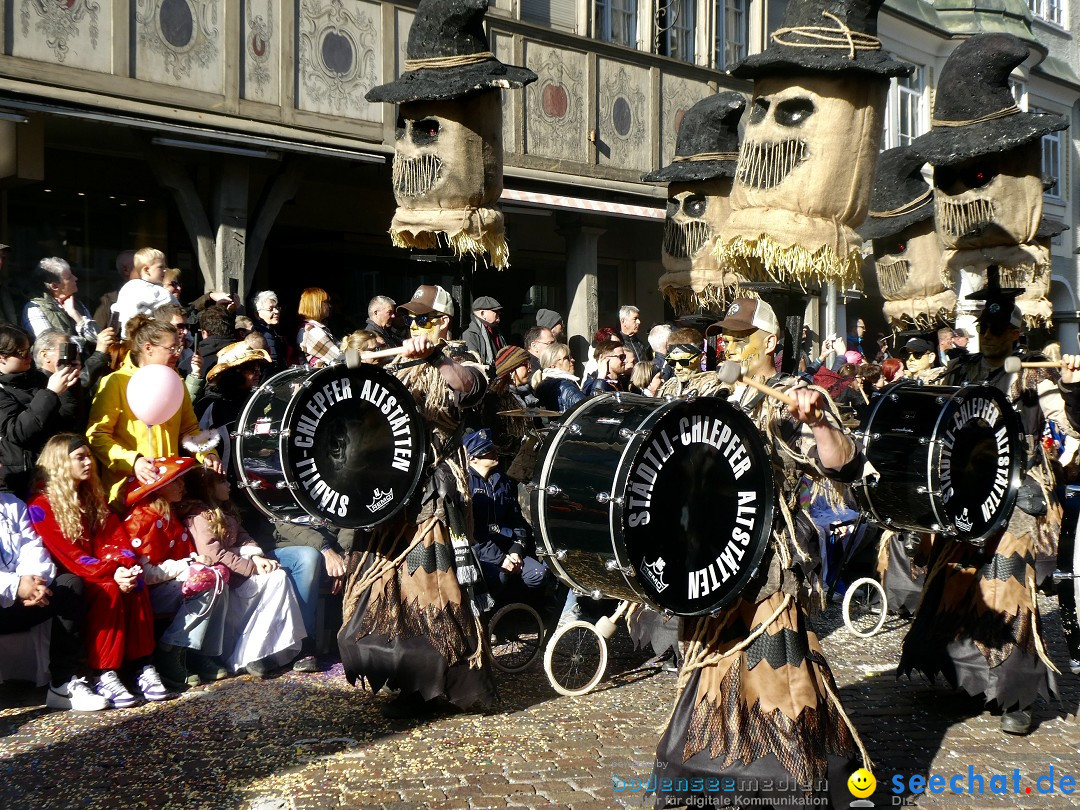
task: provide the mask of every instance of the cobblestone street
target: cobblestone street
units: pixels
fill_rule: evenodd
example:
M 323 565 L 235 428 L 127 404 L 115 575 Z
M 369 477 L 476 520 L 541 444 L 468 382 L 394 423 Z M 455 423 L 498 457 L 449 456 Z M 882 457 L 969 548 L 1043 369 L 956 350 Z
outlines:
M 638 668 L 644 660 L 621 631 L 615 638 L 607 677 L 594 693 L 574 698 L 555 695 L 539 667 L 519 676 L 500 675 L 502 709 L 490 715 L 446 715 L 420 722 L 386 721 L 378 712 L 379 701 L 347 685 L 339 666 L 315 675 L 287 674 L 263 683 L 245 677 L 191 692 L 169 703 L 83 716 L 44 709 L 42 691 L 2 686 L 5 708 L 0 714 L 0 808 L 125 807 L 228 808 L 474 808 L 525 807 L 614 808 L 634 803 L 635 794 L 613 791 L 613 776 L 645 779 L 650 773 L 654 745 L 674 696 L 675 674 Z M 1059 792 L 1038 796 L 1035 778 L 1044 773 L 1080 775 L 1079 679 L 1065 671 L 1060 678 L 1061 702 L 1040 707 L 1037 730 L 1027 738 L 1007 737 L 977 703 L 941 687 L 895 680 L 893 673 L 907 623 L 897 618 L 869 642 L 856 638 L 840 625 L 835 606 L 819 622 L 845 705 L 871 753 L 879 786 L 873 798 L 877 807 L 890 805 L 892 775 L 969 773 L 995 774 L 1021 774 L 1020 790 L 1031 787 L 1032 795 L 919 797 L 919 806 L 978 806 L 1067 807 L 1080 802 Z M 1054 602 L 1042 602 L 1051 658 L 1062 668 L 1066 658 Z

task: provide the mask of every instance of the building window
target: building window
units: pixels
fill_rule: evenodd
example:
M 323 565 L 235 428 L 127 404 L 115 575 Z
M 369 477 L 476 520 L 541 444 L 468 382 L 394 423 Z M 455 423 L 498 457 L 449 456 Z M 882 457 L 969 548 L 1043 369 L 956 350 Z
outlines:
M 715 22 L 716 30 L 713 59 L 715 69 L 726 70 L 747 56 L 748 30 L 747 0 L 715 0 Z
M 1028 0 L 1029 7 L 1032 14 L 1036 17 L 1045 21 L 1061 26 L 1063 23 L 1063 0 Z
M 695 10 L 696 0 L 661 0 L 656 10 L 657 42 L 657 53 L 691 63 L 695 62 Z
M 1062 178 L 1062 133 L 1059 131 L 1043 136 L 1041 144 L 1042 152 L 1041 171 L 1044 182 L 1047 186 L 1044 192 L 1045 196 L 1057 201 L 1062 201 L 1064 197 Z M 1044 113 L 1049 111 L 1032 108 L 1031 112 L 1040 112 Z
M 885 147 L 889 148 L 910 145 L 913 140 L 928 131 L 925 110 L 925 68 L 914 64 L 914 72 L 909 77 L 898 77 L 890 90 L 887 107 Z
M 637 48 L 637 31 L 636 0 L 594 0 L 594 34 L 597 39 Z

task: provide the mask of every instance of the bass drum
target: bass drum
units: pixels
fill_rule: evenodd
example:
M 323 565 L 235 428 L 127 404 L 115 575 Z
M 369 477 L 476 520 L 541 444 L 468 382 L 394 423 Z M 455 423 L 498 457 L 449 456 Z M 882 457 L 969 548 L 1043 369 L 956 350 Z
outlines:
M 1020 419 L 1005 394 L 993 386 L 977 385 L 958 387 L 921 386 L 904 380 L 879 394 L 857 435 L 865 456 L 878 474 L 864 479 L 854 488 L 866 510 L 877 523 L 891 529 L 941 534 L 977 545 L 1005 527 L 1015 505 L 1023 468 Z
M 295 499 L 284 475 L 280 449 L 282 419 L 290 401 L 300 389 L 310 371 L 300 366 L 287 369 L 270 378 L 254 391 L 241 414 L 235 439 L 233 462 L 238 485 L 248 496 L 256 508 L 273 522 L 311 523 L 311 517 Z
M 585 400 L 567 412 L 560 427 L 545 438 L 532 485 L 532 514 L 546 562 L 563 583 L 581 593 L 644 603 L 658 610 L 688 616 L 707 614 L 733 603 L 754 573 L 770 541 L 775 505 L 775 486 L 767 449 L 754 424 L 737 408 L 718 398 L 664 400 L 628 394 L 607 394 Z
M 273 520 L 301 523 L 312 522 L 348 528 L 370 528 L 393 517 L 404 507 L 420 482 L 427 452 L 427 427 L 410 393 L 397 378 L 375 365 L 361 365 L 353 370 L 340 363 L 312 372 L 300 367 L 284 371 L 257 389 L 242 414 L 237 438 L 236 457 L 239 481 L 255 505 Z
M 343 528 L 369 528 L 389 520 L 406 505 L 422 478 L 427 452 L 427 427 L 409 390 L 394 376 L 376 365 L 363 364 L 351 369 L 344 364 L 335 364 L 310 373 L 286 408 L 280 444 L 284 476 L 299 506 L 311 516 Z

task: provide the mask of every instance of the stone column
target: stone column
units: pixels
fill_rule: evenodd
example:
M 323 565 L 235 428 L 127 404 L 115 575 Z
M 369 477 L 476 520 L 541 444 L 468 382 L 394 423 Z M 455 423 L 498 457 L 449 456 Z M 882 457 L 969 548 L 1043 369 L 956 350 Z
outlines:
M 598 327 L 597 260 L 597 243 L 605 229 L 583 225 L 580 216 L 558 214 L 557 229 L 566 242 L 566 272 L 567 310 L 565 318 L 566 331 L 570 348 L 580 369 L 586 358 L 590 342 Z

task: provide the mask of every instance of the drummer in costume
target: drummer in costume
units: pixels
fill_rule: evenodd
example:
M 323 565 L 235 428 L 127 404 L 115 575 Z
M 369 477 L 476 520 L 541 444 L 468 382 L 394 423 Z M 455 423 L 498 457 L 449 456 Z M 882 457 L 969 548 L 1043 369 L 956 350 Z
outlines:
M 657 751 L 657 805 L 680 803 L 700 796 L 719 801 L 720 793 L 699 789 L 691 796 L 677 786 L 680 779 L 755 779 L 758 787 L 740 796 L 771 800 L 812 795 L 842 806 L 851 800 L 845 781 L 856 768 L 855 757 L 863 749 L 838 700 L 833 677 L 816 638 L 808 626 L 804 598 L 806 576 L 815 565 L 811 558 L 816 532 L 799 507 L 797 487 L 801 474 L 852 481 L 861 471 L 861 457 L 840 428 L 836 409 L 823 391 L 777 373 L 775 359 L 780 325 L 771 307 L 761 300 L 735 299 L 725 318 L 707 331 L 722 334 L 728 358 L 740 364 L 743 373 L 780 388 L 799 402 L 795 410 L 744 385 L 736 385 L 732 399 L 753 419 L 765 438 L 780 495 L 769 551 L 738 601 L 715 616 L 683 618 L 682 640 L 687 646 L 675 707 Z M 770 792 L 767 779 L 782 787 Z
M 342 629 L 337 637 L 347 677 L 352 682 L 361 675 L 375 693 L 384 685 L 400 690 L 400 696 L 382 709 L 390 717 L 415 716 L 433 709 L 439 697 L 464 710 L 489 706 L 495 700 L 495 687 L 481 643 L 480 623 L 469 594 L 479 574 L 468 548 L 471 527 L 468 512 L 467 460 L 461 441 L 463 412 L 479 403 L 486 389 L 484 366 L 454 357 L 458 344 L 446 344 L 455 307 L 450 294 L 439 286 L 421 285 L 408 302 L 397 308 L 409 324 L 411 337 L 404 342 L 404 353 L 386 368 L 405 384 L 423 413 L 429 429 L 428 467 L 422 484 L 402 513 L 372 530 L 366 549 L 350 553 L 346 578 Z
M 1061 511 L 1052 494 L 1056 483 L 1039 441 L 1047 417 L 1073 437 L 1080 435 L 1080 356 L 1063 356 L 1060 380 L 1046 369 L 1021 369 L 1018 374 L 1005 372 L 1006 359 L 1013 355 L 1023 321 L 1022 311 L 1013 303 L 1017 290 L 1000 290 L 992 273 L 990 287 L 974 295 L 986 301 L 979 322 L 980 352 L 955 359 L 947 366 L 942 384 L 986 383 L 1002 389 L 1019 410 L 1027 441 L 1029 469 L 1020 490 L 1016 507 L 1003 533 L 979 547 L 943 537 L 936 538 L 931 565 L 917 617 L 904 642 L 899 672 L 908 674 L 917 669 L 932 679 L 940 673 L 952 685 L 974 695 L 983 694 L 988 704 L 995 703 L 1003 710 L 1001 726 L 1006 733 L 1027 734 L 1032 726 L 1031 706 L 1039 696 L 1048 697 L 1057 687 L 1041 636 L 1035 592 L 1039 567 L 1049 573 L 1054 562 Z
M 945 369 L 937 364 L 937 354 L 933 343 L 922 337 L 910 337 L 901 350 L 901 356 L 904 360 L 907 376 L 926 385 L 939 385 Z

